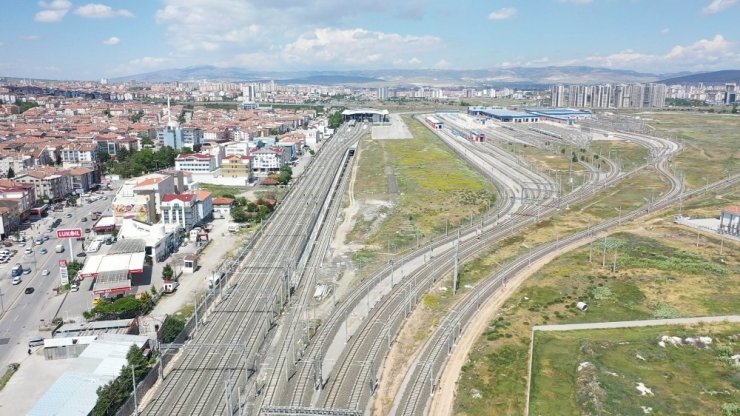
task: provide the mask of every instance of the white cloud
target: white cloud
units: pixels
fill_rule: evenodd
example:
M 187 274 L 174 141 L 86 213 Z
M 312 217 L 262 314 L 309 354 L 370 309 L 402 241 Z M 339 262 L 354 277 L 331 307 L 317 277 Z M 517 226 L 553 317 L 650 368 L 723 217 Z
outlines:
M 36 13 L 33 19 L 38 22 L 47 23 L 57 22 L 61 21 L 66 14 L 67 14 L 68 10 L 43 10 Z
M 451 65 L 450 64 L 447 60 L 443 59 L 441 59 L 435 63 L 434 68 L 439 69 L 446 69 L 450 68 Z
M 34 20 L 38 22 L 47 23 L 57 22 L 61 21 L 68 12 L 72 5 L 70 1 L 66 0 L 54 0 L 50 2 L 41 1 L 37 4 L 43 9 L 35 14 Z
M 709 15 L 718 13 L 734 5 L 738 0 L 713 0 L 711 3 L 702 9 L 702 14 Z
M 352 29 L 320 28 L 300 36 L 293 42 L 286 45 L 282 50 L 282 57 L 286 62 L 304 65 L 330 62 L 337 66 L 351 67 L 360 66 L 382 66 L 390 62 L 395 62 L 409 55 L 438 48 L 441 43 L 441 39 L 431 36 L 416 36 L 370 31 L 360 28 Z M 414 57 L 408 60 L 408 64 L 417 65 L 421 62 L 418 58 Z
M 498 10 L 491 12 L 488 16 L 488 20 L 505 20 L 510 19 L 516 16 L 517 12 L 515 8 L 508 7 L 506 8 L 502 8 Z
M 114 36 L 107 39 L 102 42 L 105 46 L 106 45 L 112 46 L 117 45 L 120 43 L 120 39 L 117 37 Z
M 22 35 L 18 37 L 21 38 L 19 39 L 26 41 L 33 41 L 40 40 L 41 38 L 40 36 L 36 35 Z
M 58 10 L 71 8 L 72 4 L 69 0 L 54 0 L 50 2 L 39 1 L 39 6 L 45 9 L 54 9 Z
M 203 58 L 204 52 L 214 62 L 261 62 L 270 67 L 274 66 L 274 62 L 268 62 L 264 57 L 265 53 L 273 54 L 272 60 L 281 59 L 277 55 L 284 50 L 284 45 L 294 42 L 303 42 L 302 37 L 326 26 L 347 26 L 340 23 L 347 19 L 358 14 L 379 13 L 412 19 L 419 19 L 433 3 L 429 0 L 388 1 L 378 0 L 353 0 L 350 8 L 345 0 L 213 0 L 161 0 L 162 5 L 155 14 L 156 24 L 165 25 L 167 41 L 175 52 L 186 57 Z M 370 52 L 366 60 L 374 58 Z M 381 52 L 377 60 L 384 60 Z M 389 58 L 385 62 L 392 62 L 394 58 Z
M 85 18 L 95 18 L 99 19 L 103 18 L 126 17 L 134 17 L 133 13 L 125 9 L 120 9 L 116 10 L 107 5 L 91 3 L 75 9 L 75 14 Z
M 664 28 L 659 32 L 662 34 L 666 34 L 670 33 L 671 29 L 669 28 Z
M 643 53 L 628 49 L 615 53 L 603 56 L 595 55 L 580 59 L 571 60 L 561 63 L 565 65 L 587 65 L 600 67 L 619 68 L 657 72 L 674 71 L 677 67 L 686 70 L 707 70 L 738 66 L 740 62 L 740 54 L 736 49 L 736 44 L 727 40 L 720 34 L 711 39 L 701 39 L 689 45 L 676 45 L 667 52 L 662 54 Z

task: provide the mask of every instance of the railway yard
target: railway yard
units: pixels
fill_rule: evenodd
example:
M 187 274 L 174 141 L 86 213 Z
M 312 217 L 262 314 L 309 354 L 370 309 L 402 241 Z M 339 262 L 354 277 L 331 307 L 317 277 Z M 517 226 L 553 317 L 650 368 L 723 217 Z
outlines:
M 497 199 L 489 207 L 460 224 L 411 243 L 355 280 L 345 279 L 343 292 L 332 286 L 332 296 L 313 297 L 321 275 L 334 272 L 331 247 L 350 189 L 363 187 L 362 176 L 350 183 L 372 127 L 368 123 L 344 124 L 317 153 L 303 175 L 291 187 L 268 222 L 240 252 L 236 260 L 220 267 L 227 277 L 224 283 L 196 302 L 196 311 L 182 335 L 173 343 L 160 345 L 159 379 L 138 405 L 140 415 L 353 415 L 372 414 L 418 415 L 455 413 L 456 385 L 467 356 L 494 313 L 531 274 L 562 254 L 605 239 L 625 225 L 645 221 L 709 193 L 731 195 L 728 204 L 737 200 L 738 171 L 690 190 L 672 161 L 686 149 L 684 143 L 608 124 L 590 123 L 587 129 L 544 123 L 480 123 L 463 113 L 445 112 L 432 115 L 441 128 L 430 128 L 436 139 L 485 180 Z M 665 185 L 646 194 L 636 209 L 615 208 L 608 218 L 589 217 L 588 222 L 529 244 L 482 272 L 479 279 L 461 284 L 459 275 L 464 266 L 521 236 L 547 232 L 547 223 L 573 213 L 570 207 L 589 207 L 591 202 L 617 191 L 622 183 L 640 175 L 647 175 Z M 411 354 L 403 354 L 399 340 L 423 307 L 425 296 L 444 291 L 448 304 L 435 320 L 427 323 Z M 640 148 L 634 154 L 595 150 L 597 141 L 606 139 Z M 421 123 L 431 114 L 414 114 L 412 118 Z M 485 135 L 485 141 L 469 140 L 472 133 Z M 737 250 L 737 243 L 726 242 L 725 250 Z M 518 147 L 539 158 L 511 151 Z M 403 122 L 400 116 L 394 115 L 393 123 Z

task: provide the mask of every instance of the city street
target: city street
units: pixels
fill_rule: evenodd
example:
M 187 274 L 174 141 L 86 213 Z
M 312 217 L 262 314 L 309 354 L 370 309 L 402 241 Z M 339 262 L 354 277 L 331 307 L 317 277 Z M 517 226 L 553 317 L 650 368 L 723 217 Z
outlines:
M 40 327 L 51 322 L 56 315 L 66 319 L 80 319 L 84 310 L 90 309 L 92 297 L 89 281 L 83 281 L 79 291 L 58 295 L 53 289 L 60 286 L 59 259 L 70 260 L 70 254 L 80 261 L 76 254 L 82 251 L 82 242 L 73 240 L 73 253 L 69 253 L 69 242 L 56 239 L 56 230 L 68 228 L 91 228 L 94 222 L 89 218 L 92 211 L 106 211 L 110 206 L 110 193 L 106 193 L 109 197 L 106 201 L 101 199 L 92 203 L 85 203 L 80 207 L 67 208 L 63 211 L 51 212 L 43 219 L 31 222 L 30 226 L 26 231 L 26 247 L 33 247 L 33 253 L 25 255 L 23 246 L 16 243 L 7 249 L 19 251 L 7 264 L 0 265 L 0 291 L 2 295 L 2 316 L 0 320 L 0 369 L 13 362 L 20 362 L 27 353 L 27 344 L 30 339 L 40 336 L 50 336 L 49 332 L 41 333 Z M 10 270 L 16 263 L 21 263 L 24 267 L 30 267 L 32 273 L 22 275 L 22 283 L 13 286 Z M 40 245 L 32 245 L 36 236 L 49 235 L 49 240 Z M 51 232 L 46 231 L 55 218 L 61 218 L 61 224 Z M 64 244 L 64 253 L 55 253 L 56 244 Z M 33 293 L 25 294 L 25 289 L 30 287 L 34 289 Z M 45 268 L 51 273 L 47 276 L 41 275 Z M 81 222 L 83 217 L 89 217 L 87 222 Z M 42 249 L 47 249 L 47 254 L 41 254 Z M 66 214 L 71 214 L 72 218 L 67 218 Z

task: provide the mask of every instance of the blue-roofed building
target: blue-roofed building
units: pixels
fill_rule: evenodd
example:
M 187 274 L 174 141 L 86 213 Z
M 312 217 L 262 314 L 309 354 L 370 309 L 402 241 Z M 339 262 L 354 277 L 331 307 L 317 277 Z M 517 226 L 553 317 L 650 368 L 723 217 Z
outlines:
M 579 120 L 593 117 L 593 112 L 586 110 L 582 110 L 567 108 L 541 108 L 537 109 L 528 109 L 527 112 L 538 116 L 541 121 L 546 121 L 564 124 L 573 124 Z
M 494 119 L 503 122 L 522 123 L 539 122 L 539 116 L 528 112 L 526 112 L 511 110 L 501 107 L 480 107 L 474 106 L 468 108 L 468 114 L 476 116 L 480 116 Z

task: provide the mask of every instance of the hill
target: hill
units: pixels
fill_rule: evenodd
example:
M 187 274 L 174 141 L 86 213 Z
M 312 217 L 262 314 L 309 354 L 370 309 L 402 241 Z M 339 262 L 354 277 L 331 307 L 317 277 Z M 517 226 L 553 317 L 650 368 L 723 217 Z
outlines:
M 696 84 L 700 83 L 709 84 L 722 84 L 730 82 L 740 83 L 740 70 L 722 70 L 720 71 L 706 72 L 665 79 L 660 82 L 670 85 L 675 84 Z
M 395 69 L 279 72 L 273 71 L 257 71 L 235 68 L 224 68 L 212 66 L 196 66 L 177 69 L 169 69 L 115 78 L 111 82 L 137 81 L 144 82 L 170 82 L 208 79 L 213 80 L 238 82 L 268 80 L 274 80 L 282 84 L 363 84 L 375 86 L 382 85 L 396 86 L 403 85 L 468 86 L 491 86 L 546 87 L 553 84 L 562 83 L 569 84 L 619 82 L 653 82 L 661 77 L 658 75 L 625 70 L 579 66 L 515 67 L 461 70 L 455 69 Z

